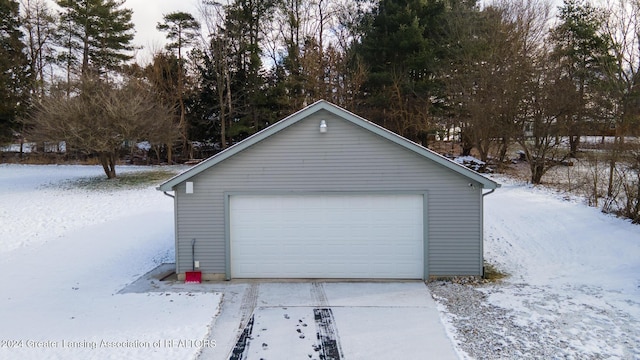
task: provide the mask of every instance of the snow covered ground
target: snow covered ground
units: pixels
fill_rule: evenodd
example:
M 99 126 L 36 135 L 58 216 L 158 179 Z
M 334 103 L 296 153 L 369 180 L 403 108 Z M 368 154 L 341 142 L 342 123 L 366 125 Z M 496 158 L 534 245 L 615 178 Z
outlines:
M 564 198 L 549 191 L 515 183 L 505 178 L 500 178 L 503 187 L 485 198 L 485 259 L 510 275 L 505 281 L 496 284 L 476 286 L 441 283 L 429 284 L 433 296 L 439 302 L 451 336 L 458 344 L 463 358 L 502 359 L 507 358 L 640 359 L 640 226 L 602 213 L 596 209 L 585 206 L 580 199 Z
M 151 187 L 108 190 L 88 190 L 72 186 L 68 181 L 89 176 L 102 176 L 102 168 L 95 166 L 38 166 L 0 165 L 0 359 L 123 359 L 193 358 L 215 344 L 207 343 L 221 300 L 220 293 L 186 290 L 118 293 L 126 286 L 154 267 L 173 258 L 173 202 Z M 579 199 L 566 199 L 551 192 L 499 178 L 504 187 L 485 198 L 485 259 L 511 275 L 501 283 L 485 285 L 463 285 L 452 283 L 431 283 L 429 287 L 440 308 L 443 320 L 461 358 L 468 359 L 556 358 L 579 359 L 640 359 L 640 227 L 585 206 Z M 140 171 L 148 168 L 122 167 L 119 171 Z
M 34 166 L 0 165 L 0 359 L 183 359 L 192 357 L 201 347 L 216 345 L 203 342 L 219 305 L 221 295 L 214 293 L 170 293 L 118 294 L 119 290 L 162 262 L 173 260 L 173 202 L 151 187 L 113 191 L 83 190 L 68 186 L 53 185 L 65 181 L 91 176 L 103 176 L 102 168 L 94 166 Z M 118 171 L 136 171 L 142 168 L 125 167 Z

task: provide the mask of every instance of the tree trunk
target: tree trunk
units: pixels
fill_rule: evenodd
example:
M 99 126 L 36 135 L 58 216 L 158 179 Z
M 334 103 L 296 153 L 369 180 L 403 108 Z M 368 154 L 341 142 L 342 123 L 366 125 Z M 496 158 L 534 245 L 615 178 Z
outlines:
M 161 163 L 161 155 L 160 157 L 161 146 L 159 145 L 154 145 L 153 147 L 155 151 L 157 160 L 157 164 L 160 165 Z
M 82 75 L 85 76 L 88 74 L 89 64 L 89 26 L 89 20 L 88 16 L 85 20 L 84 27 L 83 40 L 82 38 L 83 44 L 83 56 L 81 72 Z M 89 14 L 89 2 L 87 2 L 84 10 L 86 14 Z
M 621 137 L 615 136 L 609 164 L 609 173 L 608 186 L 607 195 L 610 199 L 613 195 L 613 191 L 615 178 L 615 174 L 618 158 L 618 151 L 622 141 L 618 139 Z
M 108 179 L 116 178 L 116 173 L 115 164 L 116 154 L 113 152 L 101 152 L 99 155 L 99 159 L 103 168 Z
M 19 157 L 22 161 L 24 153 L 24 125 L 23 128 L 21 135 L 20 133 L 20 144 Z
M 227 128 L 231 129 L 231 117 L 234 111 L 233 106 L 232 98 L 231 85 L 230 69 L 228 69 L 225 65 L 226 93 L 227 91 L 227 112 L 228 116 L 227 116 L 229 123 Z M 227 148 L 226 147 L 226 132 L 223 141 L 224 141 L 223 145 L 223 149 Z
M 464 132 L 461 134 L 461 138 L 462 156 L 469 156 L 471 155 L 471 151 L 473 148 L 473 143 L 471 139 Z
M 637 178 L 637 182 L 635 195 L 635 199 L 631 199 L 636 202 L 635 203 L 634 213 L 632 219 L 632 220 L 634 224 L 639 224 L 640 222 L 640 173 L 639 171 Z
M 541 184 L 541 180 L 543 175 L 544 175 L 544 159 L 541 163 L 540 160 L 536 159 L 531 161 L 531 182 L 534 184 Z
M 616 164 L 615 156 L 612 156 L 610 160 L 609 173 L 607 196 L 610 199 L 613 195 L 613 187 Z
M 501 143 L 499 153 L 499 158 L 498 160 L 501 165 L 505 160 L 507 155 L 507 154 L 509 143 L 508 139 L 507 137 L 503 137 Z
M 477 148 L 480 158 L 480 160 L 486 163 L 488 160 L 490 144 L 490 142 L 486 142 L 483 144 L 484 143 L 480 140 L 476 146 L 476 150 Z
M 569 138 L 570 146 L 570 150 L 569 157 L 572 158 L 576 158 L 579 146 L 580 140 L 580 136 L 578 135 L 570 135 Z
M 220 136 L 221 148 L 223 151 L 226 147 L 226 125 L 225 102 L 224 95 L 223 91 L 219 88 L 218 93 L 218 100 L 220 115 L 219 114 L 220 120 Z
M 182 157 L 187 156 L 191 157 L 191 150 L 189 145 L 188 134 L 188 125 L 186 121 L 186 109 L 184 104 L 184 100 L 181 93 L 180 95 L 179 103 L 180 107 L 180 117 L 179 126 L 181 130 L 183 143 L 182 148 Z M 180 84 L 178 88 L 181 88 Z

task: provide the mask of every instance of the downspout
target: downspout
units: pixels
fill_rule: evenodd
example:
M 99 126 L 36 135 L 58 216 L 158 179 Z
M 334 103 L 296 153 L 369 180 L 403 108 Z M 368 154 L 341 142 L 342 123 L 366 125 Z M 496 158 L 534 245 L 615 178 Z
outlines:
M 494 188 L 487 192 L 482 194 L 483 198 L 484 197 L 493 193 L 494 191 L 495 193 L 496 188 Z M 170 194 L 169 196 L 171 196 Z
M 162 193 L 167 196 L 175 199 L 175 196 L 173 195 L 167 193 L 169 192 L 165 191 Z
M 174 248 L 176 251 L 175 265 L 176 267 L 176 273 L 180 266 L 179 261 L 177 255 L 178 253 L 177 248 L 178 250 L 177 233 L 177 225 L 174 230 L 175 240 Z M 177 202 L 174 195 L 169 194 L 167 191 L 163 191 L 163 194 L 173 199 L 174 211 L 174 221 L 176 221 L 176 212 Z M 159 186 L 156 190 L 161 190 Z
M 481 250 L 482 256 L 482 264 L 483 262 L 482 271 L 482 277 L 484 280 L 485 276 L 484 256 L 484 238 L 483 238 L 482 243 L 482 252 Z M 494 188 L 487 192 L 482 194 L 483 201 L 484 201 L 484 197 L 493 193 L 496 189 L 500 187 L 500 183 L 496 188 Z M 482 228 L 481 232 L 483 237 L 484 237 L 484 229 Z M 484 217 L 484 211 L 482 211 L 482 217 Z M 482 219 L 482 223 L 484 223 L 484 219 Z

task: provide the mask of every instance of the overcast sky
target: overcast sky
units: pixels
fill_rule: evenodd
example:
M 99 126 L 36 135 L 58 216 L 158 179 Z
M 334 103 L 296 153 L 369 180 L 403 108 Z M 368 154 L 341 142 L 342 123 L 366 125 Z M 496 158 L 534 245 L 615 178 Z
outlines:
M 134 41 L 135 45 L 144 47 L 137 56 L 138 60 L 145 61 L 149 61 L 151 52 L 162 48 L 165 43 L 165 34 L 156 30 L 157 23 L 162 21 L 163 15 L 171 12 L 180 11 L 191 13 L 194 17 L 199 18 L 198 5 L 200 0 L 126 0 L 125 7 L 133 10 L 132 20 L 135 25 L 136 34 Z
M 165 34 L 156 30 L 157 23 L 162 21 L 163 15 L 171 12 L 178 11 L 188 12 L 198 19 L 200 16 L 198 8 L 199 0 L 126 0 L 125 7 L 133 9 L 133 20 L 136 30 L 135 45 L 144 47 L 136 56 L 139 61 L 145 62 L 150 61 L 150 54 L 163 47 L 165 43 Z M 562 5 L 563 0 L 550 0 L 553 5 L 554 9 Z
M 136 32 L 134 42 L 135 46 L 144 48 L 136 53 L 136 58 L 143 63 L 151 61 L 151 54 L 156 51 L 162 48 L 166 42 L 164 33 L 159 32 L 156 28 L 157 23 L 162 21 L 163 15 L 171 12 L 180 11 L 191 13 L 194 17 L 199 18 L 199 14 L 198 5 L 201 0 L 126 0 L 124 6 L 133 10 L 133 15 L 132 20 L 135 25 Z M 562 0 L 551 0 L 557 6 L 562 5 Z M 53 4 L 56 0 L 48 0 Z
M 199 18 L 198 4 L 201 0 L 126 0 L 124 6 L 125 7 L 133 10 L 132 20 L 135 25 L 135 32 L 134 45 L 137 47 L 143 47 L 143 49 L 138 51 L 136 56 L 139 61 L 146 62 L 151 61 L 151 53 L 162 48 L 166 42 L 164 33 L 159 32 L 156 28 L 157 23 L 162 21 L 163 15 L 171 12 L 180 11 L 191 13 L 194 17 Z M 56 9 L 55 0 L 48 0 L 51 4 L 51 8 Z

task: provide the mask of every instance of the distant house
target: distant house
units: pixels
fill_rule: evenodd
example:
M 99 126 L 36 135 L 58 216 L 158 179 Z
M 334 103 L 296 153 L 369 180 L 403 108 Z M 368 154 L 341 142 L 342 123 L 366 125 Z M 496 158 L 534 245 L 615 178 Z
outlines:
M 27 153 L 43 152 L 44 153 L 66 153 L 66 142 L 62 141 L 60 142 L 43 142 L 45 143 L 27 142 L 15 143 L 5 146 L 0 147 L 0 152 Z
M 431 276 L 481 275 L 483 270 L 483 195 L 499 187 L 498 183 L 326 101 L 319 101 L 290 116 L 161 184 L 157 190 L 174 193 L 175 209 L 176 270 L 181 278 L 193 268 L 191 243 L 195 239 L 195 258 L 205 279 L 260 278 L 355 278 L 426 279 Z

